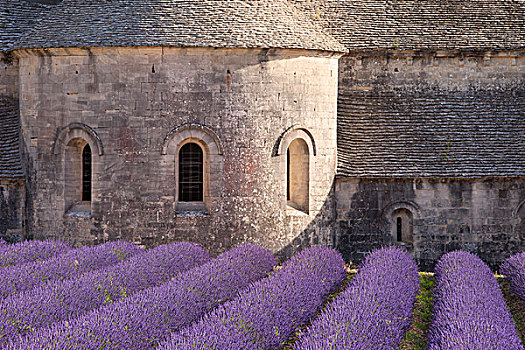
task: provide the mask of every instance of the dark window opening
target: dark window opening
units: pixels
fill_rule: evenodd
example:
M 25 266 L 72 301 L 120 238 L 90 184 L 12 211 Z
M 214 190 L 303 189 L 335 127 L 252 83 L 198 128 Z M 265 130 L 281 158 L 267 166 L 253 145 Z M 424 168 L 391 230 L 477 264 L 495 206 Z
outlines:
M 392 213 L 391 230 L 392 235 L 394 240 L 400 243 L 404 243 L 406 245 L 413 245 L 413 216 L 410 210 L 403 208 L 399 208 Z
M 203 174 L 203 152 L 200 146 L 194 143 L 187 143 L 179 150 L 179 201 L 184 202 L 202 202 L 203 200 L 204 187 Z
M 399 217 L 397 219 L 397 225 L 396 229 L 397 235 L 397 241 L 402 241 L 402 219 L 403 218 Z
M 91 201 L 92 189 L 92 151 L 88 143 L 83 149 L 82 154 L 82 201 Z

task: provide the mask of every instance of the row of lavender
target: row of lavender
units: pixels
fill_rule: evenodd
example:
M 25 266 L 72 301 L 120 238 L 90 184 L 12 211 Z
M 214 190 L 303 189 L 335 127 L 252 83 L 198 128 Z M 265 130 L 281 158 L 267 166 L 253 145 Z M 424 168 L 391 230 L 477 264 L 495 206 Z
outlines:
M 0 239 L 0 268 L 18 265 L 30 262 L 39 261 L 43 261 L 53 257 L 55 257 L 72 249 L 72 247 L 66 243 L 62 242 L 46 241 L 29 241 L 17 243 L 11 245 Z
M 0 269 L 0 300 L 20 292 L 29 290 L 53 281 L 58 281 L 75 278 L 85 273 L 107 267 L 124 261 L 136 255 L 143 253 L 143 250 L 131 243 L 116 241 L 92 247 L 85 247 L 67 250 L 66 252 L 47 259 L 33 261 L 13 266 L 8 266 Z
M 525 252 L 513 256 L 506 260 L 502 266 L 500 272 L 505 275 L 510 282 L 512 290 L 523 300 L 525 301 Z
M 340 294 L 323 312 L 312 324 L 308 331 L 301 335 L 294 348 L 296 350 L 307 350 L 330 349 L 336 350 L 353 349 L 373 349 L 378 350 L 397 349 L 412 321 L 413 308 L 419 288 L 418 266 L 409 254 L 397 248 L 391 247 L 373 252 L 367 257 L 347 289 Z
M 159 349 L 222 349 L 227 350 L 276 349 L 294 334 L 297 329 L 304 325 L 316 315 L 327 296 L 337 288 L 346 276 L 343 258 L 334 250 L 323 248 L 311 248 L 296 255 L 286 262 L 277 273 L 252 285 L 246 290 L 240 293 L 239 297 L 219 307 L 190 327 L 171 334 L 168 340 L 162 343 Z
M 18 342 L 12 342 L 6 349 L 148 349 L 167 336 L 170 331 L 184 327 L 227 300 L 234 298 L 240 289 L 246 288 L 249 284 L 269 275 L 277 264 L 276 258 L 269 252 L 255 246 L 247 245 L 232 249 L 206 264 L 190 270 L 163 284 L 143 291 L 123 300 L 100 308 L 68 322 L 59 322 L 47 328 L 43 328 Z
M 457 251 L 445 254 L 434 268 L 436 285 L 434 292 L 434 309 L 433 320 L 430 328 L 428 350 L 454 350 L 473 349 L 496 350 L 522 350 L 523 347 L 497 281 L 489 267 L 478 257 L 470 253 L 462 251 Z M 521 265 L 521 273 L 523 273 L 523 265 Z M 503 271 L 509 271 L 504 266 Z
M 328 248 L 311 248 L 287 261 L 278 272 L 258 282 L 251 284 L 270 273 L 276 262 L 270 252 L 254 246 L 245 246 L 234 249 L 211 261 L 205 250 L 187 243 L 162 246 L 148 252 L 134 251 L 132 245 L 118 242 L 120 263 L 79 275 L 76 279 L 57 278 L 25 292 L 12 295 L 0 302 L 0 341 L 8 349 L 150 349 L 160 344 L 160 349 L 277 349 L 302 327 L 313 320 L 328 295 L 338 287 L 346 276 L 340 254 Z M 376 251 L 369 255 L 350 284 L 299 337 L 293 349 L 397 349 L 411 321 L 414 302 L 419 286 L 416 263 L 406 252 L 391 247 Z M 463 252 L 453 252 L 444 256 L 436 266 L 435 313 L 430 335 L 429 350 L 446 349 L 522 349 L 521 344 L 495 279 L 487 266 L 476 256 Z M 523 271 L 525 255 L 511 258 L 501 270 L 511 278 L 514 289 L 523 292 Z M 52 262 L 62 267 L 55 258 L 36 262 L 47 267 Z M 79 250 L 70 249 L 63 256 Z M 0 271 L 20 268 L 15 266 Z M 203 316 L 199 322 L 189 325 Z
M 188 243 L 176 243 L 157 247 L 149 251 L 142 252 L 118 264 L 83 274 L 79 278 L 64 280 L 53 281 L 33 289 L 10 296 L 0 302 L 0 338 L 4 342 L 32 332 L 51 323 L 74 318 L 103 305 L 111 303 L 142 290 L 162 283 L 182 272 L 209 261 L 208 253 L 202 248 Z
M 155 249 L 147 253 L 140 254 L 112 267 L 85 274 L 76 279 L 56 281 L 2 300 L 0 324 L 2 328 L 0 335 L 6 349 L 149 349 L 160 345 L 160 349 L 212 348 L 219 349 L 267 349 L 278 348 L 303 326 L 310 322 L 319 312 L 328 295 L 338 288 L 346 276 L 343 259 L 335 250 L 317 247 L 308 249 L 290 259 L 276 273 L 270 274 L 277 262 L 270 252 L 254 246 L 243 246 L 234 249 L 205 264 L 201 261 L 192 269 L 185 263 L 174 264 L 185 270 L 169 280 L 156 277 L 157 282 L 143 283 L 141 287 L 130 287 L 138 277 L 153 273 L 147 269 L 158 256 L 147 262 L 146 254 L 155 255 Z M 374 312 L 369 312 L 368 323 L 360 325 L 360 335 L 370 332 L 364 339 L 373 338 L 379 329 L 370 328 L 374 318 L 388 316 L 384 323 L 390 325 L 389 334 L 396 334 L 397 345 L 409 322 L 417 286 L 417 267 L 407 253 L 389 247 L 371 254 L 349 290 L 364 290 L 389 288 L 376 302 Z M 195 247 L 180 247 L 177 255 L 192 251 L 188 256 L 207 257 Z M 360 310 L 360 314 L 372 305 L 360 301 L 359 295 L 352 306 Z M 125 270 L 137 270 L 139 260 L 146 260 L 136 275 Z M 317 331 L 313 326 L 307 334 L 312 335 Z M 403 309 L 393 316 L 390 311 L 398 309 Z

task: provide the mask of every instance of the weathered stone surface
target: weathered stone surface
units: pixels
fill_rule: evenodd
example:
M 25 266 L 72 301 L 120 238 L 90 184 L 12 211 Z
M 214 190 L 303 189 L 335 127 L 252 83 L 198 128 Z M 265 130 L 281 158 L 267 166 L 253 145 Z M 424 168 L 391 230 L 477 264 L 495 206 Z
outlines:
M 25 200 L 25 185 L 23 181 L 14 181 L 0 180 L 0 238 L 1 238 L 8 242 L 16 242 L 21 241 L 24 237 L 25 215 L 25 210 L 24 206 Z
M 36 238 L 57 237 L 87 243 L 111 239 L 125 239 L 148 245 L 183 239 L 200 243 L 216 253 L 242 242 L 251 241 L 274 250 L 293 251 L 293 241 L 303 232 L 310 238 L 300 237 L 302 243 L 325 243 L 333 238 L 334 207 L 331 193 L 336 163 L 337 57 L 312 51 L 264 50 L 231 50 L 139 48 L 133 49 L 54 50 L 20 52 L 20 101 L 24 140 L 27 144 L 32 165 L 29 178 L 32 187 L 34 212 L 29 219 Z M 210 156 L 209 173 L 209 192 L 206 198 L 206 211 L 177 211 L 175 164 L 177 146 L 170 144 L 166 155 L 161 154 L 165 140 L 172 130 L 188 123 L 204 125 L 215 132 L 222 144 L 223 154 Z M 63 151 L 68 138 L 61 142 L 63 132 L 86 138 L 93 151 L 93 197 L 90 217 L 83 216 L 82 212 L 67 213 L 64 194 L 67 178 Z M 309 130 L 315 143 L 316 156 L 310 149 L 310 194 L 308 214 L 286 207 L 286 150 L 275 155 L 276 144 L 287 145 L 294 136 L 310 139 L 303 130 Z M 63 129 L 72 123 L 84 123 L 100 136 L 103 148 L 91 140 L 87 129 Z M 199 130 L 190 129 L 187 137 L 203 137 Z
M 513 253 L 521 252 L 525 243 L 525 211 L 524 207 L 525 191 L 525 182 L 523 178 L 508 179 L 401 179 L 345 178 L 337 180 L 336 187 L 337 215 L 337 247 L 348 260 L 359 261 L 372 249 L 382 246 L 395 243 L 396 239 L 392 233 L 394 223 L 391 218 L 392 208 L 398 205 L 411 211 L 413 215 L 413 232 L 414 244 L 411 248 L 422 269 L 430 270 L 443 253 L 458 249 L 467 250 L 478 255 L 493 268 L 497 269 L 502 261 Z
M 18 98 L 18 61 L 13 58 L 11 54 L 0 53 L 0 96 L 5 97 L 16 99 Z

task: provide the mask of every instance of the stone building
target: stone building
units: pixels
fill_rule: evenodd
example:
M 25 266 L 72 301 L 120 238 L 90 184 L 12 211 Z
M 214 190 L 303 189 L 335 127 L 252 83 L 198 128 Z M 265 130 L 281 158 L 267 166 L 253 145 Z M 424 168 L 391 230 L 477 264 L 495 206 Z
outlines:
M 0 235 L 12 240 L 26 238 L 57 238 L 87 245 L 120 238 L 148 246 L 176 240 L 192 240 L 216 253 L 246 241 L 258 243 L 285 257 L 311 243 L 336 246 L 348 260 L 359 261 L 371 248 L 394 243 L 407 247 L 426 270 L 446 251 L 462 248 L 476 253 L 495 268 L 506 257 L 524 248 L 525 218 L 525 3 L 520 0 L 407 0 L 393 1 L 363 0 L 202 0 L 46 0 L 0 1 Z

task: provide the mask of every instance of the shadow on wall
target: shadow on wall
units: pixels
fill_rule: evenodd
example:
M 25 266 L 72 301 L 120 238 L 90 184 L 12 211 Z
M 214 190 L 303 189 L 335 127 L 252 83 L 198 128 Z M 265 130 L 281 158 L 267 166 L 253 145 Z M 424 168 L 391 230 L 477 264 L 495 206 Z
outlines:
M 332 247 L 336 247 L 336 232 L 335 227 L 336 211 L 334 191 L 335 191 L 334 182 L 332 182 L 331 189 L 317 215 L 314 217 L 303 231 L 292 239 L 289 243 L 275 254 L 281 262 L 289 258 L 293 255 L 308 247 L 313 246 L 320 245 Z
M 358 264 L 373 250 L 393 244 L 404 247 L 413 255 L 422 271 L 433 271 L 435 265 L 442 255 L 455 250 L 463 250 L 476 254 L 496 272 L 499 268 L 500 264 L 511 255 L 522 251 L 525 247 L 525 204 L 521 201 L 516 209 L 515 199 L 503 201 L 491 197 L 484 202 L 491 200 L 499 205 L 506 204 L 506 209 L 489 210 L 485 219 L 471 217 L 479 207 L 471 197 L 473 182 L 467 181 L 428 182 L 425 186 L 435 187 L 436 191 L 442 193 L 445 188 L 449 193 L 443 199 L 442 203 L 433 207 L 425 207 L 419 198 L 417 180 L 360 180 L 355 188 L 355 192 L 341 193 L 334 195 L 335 185 L 319 213 L 299 235 L 277 253 L 278 257 L 283 260 L 307 247 L 314 245 L 324 245 L 334 247 L 342 254 L 346 262 Z M 501 193 L 506 188 L 514 188 L 516 183 L 512 181 L 476 183 L 478 187 L 497 189 L 496 193 Z M 342 200 L 336 207 L 336 198 L 345 198 L 346 194 L 349 200 Z M 483 211 L 494 206 L 483 203 Z
M 337 248 L 346 260 L 358 263 L 371 251 L 377 248 L 393 244 L 405 245 L 417 261 L 422 271 L 432 271 L 435 264 L 443 254 L 456 250 L 464 250 L 475 254 L 482 258 L 495 272 L 507 257 L 524 249 L 524 216 L 517 202 L 522 196 L 523 183 L 519 180 L 448 180 L 444 181 L 409 179 L 343 179 L 339 184 L 337 198 L 343 198 L 338 205 L 336 225 Z
M 23 188 L 24 184 L 21 182 L 11 182 L 7 183 L 0 183 L 0 238 L 9 243 L 15 243 L 23 240 L 23 218 L 22 213 L 23 209 L 22 205 L 23 197 Z
M 405 249 L 414 255 L 413 232 L 412 234 L 413 219 L 406 208 L 413 208 L 412 212 L 418 210 L 409 202 L 397 202 L 388 206 L 385 210 L 372 210 L 368 213 L 363 211 L 358 205 L 347 211 L 343 219 L 337 217 L 335 189 L 335 180 L 332 184 L 330 193 L 319 212 L 302 232 L 298 235 L 287 245 L 276 253 L 281 262 L 289 258 L 293 255 L 310 246 L 321 245 L 332 247 L 339 251 L 347 263 L 358 264 L 373 250 L 390 245 L 397 245 Z M 382 215 L 383 211 L 394 218 L 394 225 Z

